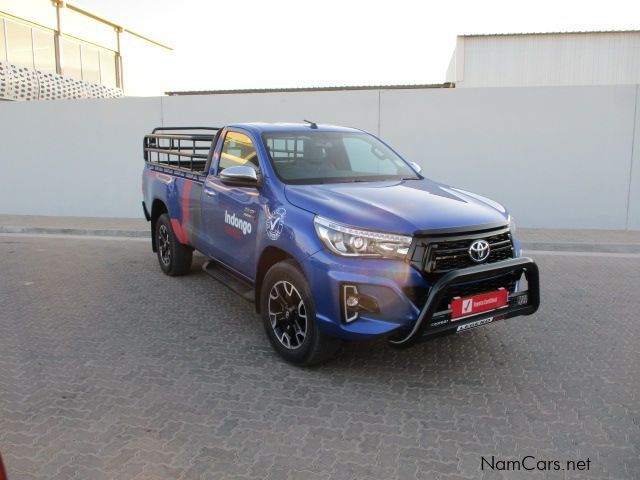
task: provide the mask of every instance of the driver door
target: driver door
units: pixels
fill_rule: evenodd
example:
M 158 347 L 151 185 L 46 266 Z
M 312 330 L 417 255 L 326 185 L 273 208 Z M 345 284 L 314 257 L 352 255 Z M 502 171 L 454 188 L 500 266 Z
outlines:
M 259 203 L 260 194 L 259 188 L 227 185 L 220 180 L 220 174 L 228 167 L 240 165 L 250 166 L 260 173 L 260 164 L 254 141 L 248 133 L 237 129 L 226 129 L 219 154 L 215 156 L 218 160 L 214 173 L 208 176 L 203 187 L 202 201 L 203 209 L 203 221 L 210 243 L 210 255 L 249 278 L 253 275 L 255 268 L 256 237 L 258 233 Z

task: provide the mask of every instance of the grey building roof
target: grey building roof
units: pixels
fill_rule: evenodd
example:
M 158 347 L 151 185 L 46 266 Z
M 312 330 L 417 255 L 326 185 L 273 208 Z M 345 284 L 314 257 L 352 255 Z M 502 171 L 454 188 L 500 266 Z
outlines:
M 599 34 L 622 33 L 622 34 L 629 33 L 640 33 L 640 30 L 596 30 L 594 31 L 562 31 L 540 32 L 524 32 L 502 33 L 472 33 L 457 35 L 460 37 L 478 37 L 521 36 L 534 36 L 557 35 L 589 34 Z
M 232 94 L 267 93 L 315 92 L 322 91 L 342 91 L 365 90 L 388 90 L 411 89 L 446 88 L 453 88 L 455 84 L 449 83 L 443 83 L 441 84 L 411 84 L 389 85 L 348 86 L 301 87 L 295 88 L 260 88 L 238 89 L 206 90 L 180 91 L 170 91 L 164 92 L 169 96 L 192 95 L 209 95 Z

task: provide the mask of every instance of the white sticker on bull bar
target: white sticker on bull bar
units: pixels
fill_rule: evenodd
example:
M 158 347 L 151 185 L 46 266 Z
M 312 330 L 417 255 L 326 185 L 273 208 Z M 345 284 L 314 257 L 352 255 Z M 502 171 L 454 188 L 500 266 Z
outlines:
M 483 319 L 468 323 L 469 324 L 460 325 L 457 327 L 456 332 L 459 332 L 467 330 L 489 323 L 493 321 L 493 317 L 490 317 Z

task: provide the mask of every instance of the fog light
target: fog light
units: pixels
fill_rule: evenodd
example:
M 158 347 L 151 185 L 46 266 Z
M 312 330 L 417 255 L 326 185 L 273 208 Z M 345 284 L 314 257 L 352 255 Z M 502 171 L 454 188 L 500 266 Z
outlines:
M 359 300 L 358 296 L 355 295 L 351 295 L 347 297 L 346 302 L 347 307 L 352 308 L 354 308 L 358 306 L 359 304 Z
M 360 293 L 356 285 L 342 284 L 341 295 L 342 318 L 345 323 L 350 323 L 358 319 L 361 312 L 374 313 L 379 313 L 379 307 L 376 299 L 370 296 Z
M 358 318 L 359 314 L 357 307 L 359 303 L 358 292 L 358 288 L 354 285 L 343 285 L 341 298 L 343 305 L 343 320 L 346 324 L 354 321 Z

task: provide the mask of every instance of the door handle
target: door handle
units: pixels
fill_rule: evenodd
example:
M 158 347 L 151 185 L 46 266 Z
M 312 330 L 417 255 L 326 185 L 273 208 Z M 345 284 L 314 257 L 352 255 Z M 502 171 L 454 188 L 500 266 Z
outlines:
M 216 195 L 216 192 L 213 190 L 205 188 L 204 190 L 206 195 L 212 197 Z

